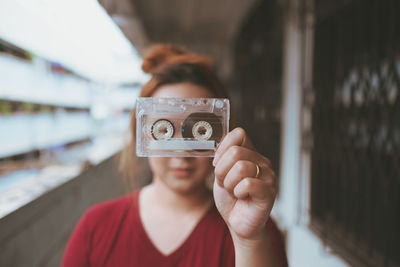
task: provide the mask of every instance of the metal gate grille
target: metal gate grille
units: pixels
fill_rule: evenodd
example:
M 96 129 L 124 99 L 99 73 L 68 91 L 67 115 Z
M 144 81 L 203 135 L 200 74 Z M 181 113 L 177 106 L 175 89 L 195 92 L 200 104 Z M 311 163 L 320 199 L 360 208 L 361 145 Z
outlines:
M 313 110 L 313 134 L 311 200 L 311 227 L 342 256 L 355 266 L 400 266 L 400 76 L 400 1 L 392 0 L 338 1 L 334 8 L 331 1 L 316 0 L 316 14 L 313 86 L 315 95 Z

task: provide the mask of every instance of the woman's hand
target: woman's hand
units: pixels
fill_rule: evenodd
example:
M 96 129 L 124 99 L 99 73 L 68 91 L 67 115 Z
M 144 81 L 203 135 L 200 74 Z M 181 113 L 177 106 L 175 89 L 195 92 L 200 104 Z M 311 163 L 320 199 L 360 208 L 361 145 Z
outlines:
M 241 128 L 237 128 L 232 131 L 224 138 L 217 151 L 213 163 L 215 167 L 214 197 L 216 206 L 229 228 L 232 236 L 234 240 L 256 241 L 265 236 L 266 228 L 266 224 L 273 206 L 276 194 L 275 185 L 275 175 L 268 159 L 255 151 L 255 149 L 245 131 Z

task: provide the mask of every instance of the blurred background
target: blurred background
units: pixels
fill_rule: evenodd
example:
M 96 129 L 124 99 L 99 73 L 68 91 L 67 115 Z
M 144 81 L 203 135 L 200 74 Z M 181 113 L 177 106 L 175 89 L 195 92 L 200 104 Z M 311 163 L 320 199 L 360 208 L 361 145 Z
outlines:
M 175 0 L 1 0 L 0 5 L 0 266 L 59 266 L 66 243 L 73 228 L 84 211 L 94 203 L 122 195 L 129 190 L 117 168 L 120 152 L 129 141 L 129 117 L 142 84 L 149 78 L 140 71 L 141 59 L 147 45 L 158 42 L 174 43 L 215 58 L 217 72 L 230 89 L 237 124 L 247 130 L 260 152 L 270 158 L 279 178 L 279 192 L 272 214 L 283 233 L 290 266 L 333 267 L 356 266 L 400 266 L 400 117 L 400 2 L 396 0 L 224 0 L 217 1 Z M 144 168 L 138 172 L 136 187 L 148 182 L 148 169 Z

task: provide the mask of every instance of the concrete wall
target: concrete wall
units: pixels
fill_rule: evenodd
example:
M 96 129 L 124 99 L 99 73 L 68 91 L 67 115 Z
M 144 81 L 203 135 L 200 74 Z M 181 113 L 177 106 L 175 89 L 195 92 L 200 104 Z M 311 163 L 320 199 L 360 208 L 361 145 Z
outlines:
M 0 266 L 4 267 L 35 266 L 60 266 L 61 261 L 65 246 L 71 233 L 79 219 L 89 206 L 101 201 L 122 195 L 130 190 L 125 185 L 121 177 L 117 171 L 117 164 L 118 154 L 108 159 L 96 166 L 87 168 L 81 175 L 54 189 L 44 194 L 40 197 L 5 217 L 0 220 Z

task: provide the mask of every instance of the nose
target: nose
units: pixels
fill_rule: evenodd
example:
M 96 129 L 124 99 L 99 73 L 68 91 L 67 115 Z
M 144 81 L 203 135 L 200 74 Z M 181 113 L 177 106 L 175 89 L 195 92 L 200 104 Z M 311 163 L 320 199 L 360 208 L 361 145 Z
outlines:
M 196 158 L 192 157 L 173 157 L 171 158 L 170 159 L 171 165 L 175 166 L 179 166 L 181 167 L 191 163 Z

